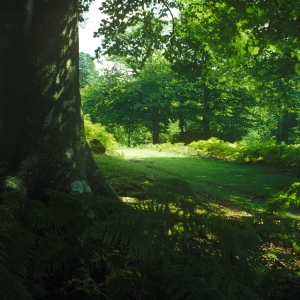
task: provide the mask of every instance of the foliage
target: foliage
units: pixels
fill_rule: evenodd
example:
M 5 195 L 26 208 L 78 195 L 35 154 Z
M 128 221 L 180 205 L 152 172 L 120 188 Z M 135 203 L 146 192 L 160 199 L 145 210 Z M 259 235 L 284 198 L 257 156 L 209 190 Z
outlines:
M 254 104 L 254 100 L 244 88 L 227 86 L 225 81 L 216 78 L 205 81 L 192 75 L 176 78 L 176 74 L 171 69 L 171 65 L 160 57 L 153 56 L 145 63 L 144 68 L 137 76 L 133 74 L 126 74 L 120 68 L 115 68 L 98 78 L 97 82 L 82 89 L 83 108 L 85 112 L 91 114 L 92 118 L 105 125 L 110 132 L 118 136 L 118 141 L 122 140 L 117 129 L 121 127 L 124 135 L 127 135 L 127 146 L 136 139 L 143 139 L 142 135 L 144 131 L 151 132 L 153 144 L 167 141 L 188 143 L 199 138 L 205 139 L 214 136 L 231 141 L 239 140 L 251 127 L 250 110 Z M 217 78 L 220 73 L 216 71 L 211 74 Z
M 47 197 L 42 201 L 23 198 L 16 194 L 9 193 L 2 195 L 0 226 L 0 299 L 72 299 L 76 298 L 101 299 L 118 299 L 143 297 L 153 299 L 225 299 L 231 298 L 256 299 L 267 299 L 270 295 L 276 299 L 283 299 L 287 296 L 291 299 L 297 299 L 298 293 L 293 294 L 296 284 L 291 285 L 286 291 L 281 290 L 283 282 L 288 275 L 297 280 L 291 269 L 283 271 L 268 265 L 272 260 L 280 261 L 279 255 L 261 249 L 272 236 L 291 237 L 296 250 L 299 243 L 298 226 L 294 220 L 284 219 L 272 213 L 255 214 L 240 218 L 227 218 L 211 210 L 204 199 L 200 199 L 192 185 L 185 180 L 173 177 L 167 178 L 149 177 L 147 189 L 148 198 L 143 201 L 137 201 L 131 198 L 125 202 L 80 195 L 70 195 L 48 190 Z M 269 255 L 267 261 L 262 260 L 263 255 Z M 119 169 L 121 176 L 128 170 Z M 120 166 L 112 164 L 110 169 Z
M 0 299 L 48 299 L 48 296 L 60 298 L 64 291 L 74 289 L 72 281 L 73 272 L 77 269 L 77 273 L 82 266 L 80 259 L 89 260 L 90 253 L 97 248 L 90 243 L 85 243 L 83 248 L 83 242 L 80 237 L 85 227 L 92 222 L 93 213 L 91 209 L 96 203 L 95 199 L 85 199 L 84 201 L 69 195 L 57 192 L 48 191 L 47 194 L 50 200 L 46 203 L 38 200 L 27 199 L 17 194 L 7 193 L 2 195 L 0 236 L 1 234 L 0 253 Z M 84 280 L 77 278 L 77 285 L 83 286 Z M 95 295 L 96 293 L 89 291 Z
M 167 120 L 179 120 L 180 133 L 176 141 L 188 143 L 196 140 L 214 137 L 231 142 L 237 141 L 251 132 L 262 142 L 276 135 L 278 143 L 283 142 L 290 144 L 298 142 L 299 130 L 298 96 L 299 92 L 299 79 L 294 70 L 299 73 L 299 42 L 297 38 L 299 7 L 292 1 L 266 1 L 246 2 L 226 0 L 218 1 L 204 1 L 184 0 L 175 2 L 169 1 L 119 1 L 105 2 L 99 9 L 107 14 L 106 19 L 102 20 L 96 36 L 105 35 L 101 47 L 96 51 L 97 55 L 104 53 L 123 61 L 130 68 L 135 76 L 141 76 L 150 61 L 158 55 L 163 56 L 169 61 L 177 82 L 172 84 L 166 84 L 165 92 L 173 92 L 171 103 L 162 107 L 160 114 L 161 119 L 155 127 L 159 128 L 163 142 L 169 139 L 166 136 Z M 142 125 L 143 120 L 134 108 L 142 101 L 150 117 L 151 101 L 144 101 L 142 96 L 133 92 L 131 96 L 133 101 L 121 100 L 119 108 L 130 107 L 132 118 L 131 129 L 136 124 Z M 114 96 L 122 98 L 131 87 L 123 85 Z M 149 94 L 150 84 L 139 85 L 145 94 Z M 152 81 L 151 87 L 160 85 L 159 79 Z M 123 112 L 122 119 L 127 119 Z M 160 140 L 155 138 L 155 144 Z
M 83 107 L 84 111 L 90 113 L 92 117 L 106 126 L 113 132 L 112 128 L 121 126 L 128 138 L 128 145 L 130 146 L 131 141 L 138 138 L 144 130 L 151 132 L 153 143 L 159 143 L 159 134 L 164 131 L 168 123 L 169 112 L 173 93 L 172 87 L 174 74 L 172 72 L 168 64 L 165 60 L 161 59 L 153 60 L 153 61 L 145 65 L 145 69 L 140 73 L 138 77 L 122 75 L 121 70 L 116 68 L 107 73 L 107 76 L 98 79 L 97 84 L 84 88 L 82 93 L 83 99 Z
M 117 148 L 118 146 L 113 135 L 107 132 L 105 128 L 105 127 L 98 123 L 92 123 L 90 119 L 89 115 L 85 115 L 85 127 L 84 125 L 85 130 L 85 134 L 88 141 L 89 142 L 94 139 L 98 140 L 103 144 L 106 149 L 108 149 L 112 150 Z
M 231 160 L 232 159 L 243 162 L 250 162 L 273 167 L 283 170 L 294 170 L 296 173 L 300 165 L 299 154 L 300 156 L 300 150 L 299 145 L 294 145 L 276 144 L 276 138 L 265 142 L 246 144 L 242 142 L 236 143 L 228 143 L 215 138 L 212 138 L 206 141 L 201 140 L 197 142 L 192 142 L 189 146 L 189 150 L 198 151 L 198 155 L 204 155 L 225 158 Z
M 206 156 L 213 156 L 222 158 L 226 158 L 230 160 L 234 159 L 238 154 L 239 156 L 239 149 L 237 148 L 237 144 L 234 143 L 234 144 L 227 142 L 222 141 L 216 138 L 210 138 L 210 139 L 206 141 L 202 140 L 189 144 L 189 149 L 193 150 L 202 151 L 197 153 Z
M 254 57 L 259 55 L 261 51 L 265 49 L 284 54 L 294 59 L 295 70 L 299 73 L 299 42 L 297 38 L 299 11 L 299 7 L 297 3 L 292 0 L 288 1 L 280 1 L 262 0 L 245 2 L 228 0 L 214 1 L 209 1 L 183 0 L 181 10 L 182 35 L 188 35 L 192 40 L 202 51 L 206 51 L 217 58 L 225 58 L 229 60 L 234 68 L 250 56 Z
M 161 141 L 172 142 L 177 140 L 179 136 L 180 131 L 179 124 L 179 120 L 177 120 L 173 122 L 169 118 L 169 123 L 166 129 L 166 131 L 165 133 L 161 135 Z
M 163 204 L 156 204 L 152 201 L 139 204 L 132 204 L 133 208 L 122 210 L 122 213 L 113 214 L 104 222 L 95 223 L 86 233 L 86 237 L 99 239 L 110 247 L 118 247 L 119 251 L 114 253 L 116 262 L 112 262 L 114 277 L 109 279 L 109 286 L 113 287 L 110 291 L 114 293 L 111 298 L 121 299 L 122 284 L 127 291 L 129 285 L 133 287 L 133 295 L 137 296 L 143 291 L 154 299 L 214 299 L 227 298 L 231 294 L 240 296 L 246 299 L 252 299 L 262 293 L 263 281 L 261 276 L 267 273 L 263 266 L 249 264 L 244 260 L 249 249 L 255 250 L 258 241 L 256 235 L 242 230 L 241 226 L 234 222 L 218 220 L 218 227 L 216 229 L 216 219 L 195 213 L 195 204 L 193 200 L 193 191 L 183 182 L 177 181 L 179 194 L 170 194 L 166 189 L 169 183 L 162 181 L 156 192 L 157 197 L 167 193 L 165 197 L 155 199 Z M 121 254 L 124 250 L 128 255 L 124 261 Z M 237 247 L 237 240 L 242 242 Z M 253 287 L 257 285 L 257 292 Z M 176 209 L 171 209 L 174 204 Z M 240 259 L 235 259 L 237 254 Z M 200 234 L 204 239 L 199 238 Z M 208 237 L 213 237 L 211 241 Z
M 79 54 L 79 80 L 80 86 L 82 89 L 85 85 L 90 84 L 94 81 L 94 78 L 98 75 L 98 71 L 97 73 L 94 62 L 92 58 L 89 54 L 81 52 Z
M 283 206 L 288 207 L 292 206 L 295 207 L 299 207 L 300 205 L 300 183 L 298 182 L 294 182 L 291 186 L 283 190 L 282 192 L 275 195 L 268 202 L 269 207 L 271 210 L 275 210 Z
M 176 8 L 176 2 L 172 0 L 151 0 L 139 1 L 133 0 L 121 1 L 114 1 L 110 0 L 102 3 L 99 9 L 107 18 L 102 19 L 98 31 L 94 33 L 94 37 L 103 37 L 101 45 L 95 52 L 97 57 L 104 54 L 109 56 L 116 55 L 124 58 L 125 62 L 136 72 L 143 68 L 148 58 L 151 57 L 156 50 L 164 48 L 163 42 L 169 37 L 169 32 L 165 30 L 166 23 L 168 25 L 167 17 L 172 15 L 172 8 Z

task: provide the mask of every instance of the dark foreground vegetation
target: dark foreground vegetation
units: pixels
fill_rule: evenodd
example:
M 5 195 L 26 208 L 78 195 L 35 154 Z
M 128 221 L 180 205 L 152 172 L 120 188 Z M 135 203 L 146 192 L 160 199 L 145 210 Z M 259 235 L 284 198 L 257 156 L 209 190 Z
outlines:
M 268 198 L 251 198 L 249 191 L 242 195 L 243 186 L 238 192 L 240 180 L 234 186 L 236 198 L 230 198 L 227 190 L 216 192 L 212 189 L 205 189 L 206 184 L 195 185 L 196 171 L 187 169 L 185 174 L 176 176 L 176 172 L 188 165 L 181 156 L 177 157 L 177 165 L 172 167 L 174 161 L 161 158 L 148 157 L 125 160 L 121 150 L 115 155 L 96 155 L 96 160 L 106 173 L 111 183 L 121 196 L 122 202 L 109 199 L 84 196 L 73 196 L 49 190 L 46 201 L 23 199 L 17 195 L 7 194 L 1 214 L 1 255 L 0 270 L 1 278 L 0 299 L 279 299 L 299 299 L 300 278 L 299 273 L 299 203 L 290 200 L 288 208 L 282 199 L 274 206 L 272 201 L 268 202 Z M 230 169 L 230 164 L 224 167 L 222 160 L 208 161 L 207 177 L 216 168 Z M 254 188 L 253 177 L 264 171 L 256 168 L 248 173 L 249 184 Z M 292 177 L 282 173 L 280 179 L 294 181 Z M 274 170 L 268 170 L 264 176 L 270 176 Z M 276 190 L 276 183 L 270 186 L 271 191 Z M 239 166 L 247 171 L 249 166 Z M 178 146 L 170 150 L 178 152 Z M 245 202 L 246 197 L 252 204 Z M 194 161 L 200 158 L 189 158 Z

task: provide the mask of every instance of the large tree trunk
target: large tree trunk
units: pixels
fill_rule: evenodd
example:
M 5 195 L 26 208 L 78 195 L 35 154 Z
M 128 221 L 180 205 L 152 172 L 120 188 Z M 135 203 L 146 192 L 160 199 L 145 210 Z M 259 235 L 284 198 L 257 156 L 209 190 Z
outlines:
M 26 5 L 21 6 L 20 1 L 4 0 L 2 7 L 1 21 L 0 60 L 0 176 L 1 183 L 0 190 L 15 190 L 32 197 L 40 195 L 45 188 L 49 188 L 70 193 L 91 193 L 95 195 L 107 195 L 116 197 L 105 178 L 98 169 L 92 157 L 85 140 L 80 98 L 78 64 L 79 57 L 78 36 L 78 22 L 77 0 L 28 0 Z

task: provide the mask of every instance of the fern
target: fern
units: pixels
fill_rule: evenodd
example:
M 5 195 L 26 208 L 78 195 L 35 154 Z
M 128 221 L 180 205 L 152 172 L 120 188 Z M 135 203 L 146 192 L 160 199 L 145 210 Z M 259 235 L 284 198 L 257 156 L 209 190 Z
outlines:
M 36 242 L 36 235 L 33 233 L 24 233 L 17 235 L 14 231 L 14 236 L 6 243 L 8 256 L 6 262 L 6 268 L 20 278 L 25 279 L 28 275 L 29 267 L 34 257 L 34 249 Z
M 152 295 L 159 295 L 157 299 L 224 299 L 240 297 L 244 299 L 258 299 L 263 298 L 264 283 L 267 273 L 252 257 L 254 253 L 258 252 L 261 241 L 256 231 L 256 221 L 254 217 L 242 221 L 221 219 L 213 216 L 195 214 L 196 204 L 192 201 L 174 199 L 177 210 L 171 210 L 168 203 L 158 204 L 153 201 L 147 201 L 129 206 L 120 205 L 123 210 L 117 209 L 103 221 L 95 223 L 86 229 L 84 238 L 98 239 L 108 247 L 112 247 L 128 254 L 123 260 L 123 268 L 120 267 L 120 260 L 117 268 L 113 263 L 111 273 L 113 277 L 114 287 L 114 293 L 122 293 L 125 284 L 130 291 L 132 283 L 139 283 L 140 290 L 146 290 Z M 111 278 L 107 282 L 108 286 L 113 282 Z M 199 232 L 203 238 L 199 239 Z M 121 287 L 118 292 L 118 283 Z M 214 237 L 208 239 L 208 235 Z
M 90 212 L 95 205 L 95 201 L 86 201 L 58 192 L 48 191 L 49 200 L 46 204 L 37 200 L 25 199 L 16 194 L 10 193 L 3 194 L 3 197 L 8 204 L 9 210 L 9 214 L 1 212 L 3 228 L 0 229 L 0 270 L 1 274 L 0 281 L 0 299 L 32 299 L 33 295 L 37 296 L 45 294 L 47 287 L 43 287 L 40 282 L 46 281 L 57 274 L 67 274 L 68 270 L 73 268 L 74 261 L 88 257 L 95 249 L 94 245 L 87 242 L 83 248 L 81 236 L 83 229 L 93 221 L 88 216 Z M 76 268 L 81 268 L 80 263 L 76 263 Z
M 30 300 L 32 299 L 32 295 L 28 290 L 24 282 L 24 280 L 22 280 L 17 276 L 16 276 L 7 270 L 6 267 L 0 264 L 0 299 L 5 299 L 18 300 L 22 299 L 26 300 Z
M 44 282 L 55 280 L 62 283 L 57 289 L 60 294 L 64 292 L 75 297 L 79 296 L 100 299 L 123 299 L 127 296 L 136 297 L 143 295 L 151 299 L 260 299 L 267 298 L 268 285 L 271 274 L 259 258 L 262 241 L 270 235 L 296 235 L 299 223 L 284 219 L 271 212 L 241 219 L 223 219 L 212 214 L 199 214 L 194 190 L 183 182 L 177 182 L 178 192 L 168 191 L 168 183 L 162 181 L 158 188 L 167 195 L 168 202 L 157 193 L 154 200 L 130 205 L 108 199 L 82 196 L 73 196 L 53 191 L 46 191 L 49 199 L 46 203 L 36 200 L 22 199 L 15 195 L 5 195 L 9 208 L 9 214 L 1 212 L 0 243 L 0 299 L 31 299 L 52 291 Z M 273 271 L 272 276 L 281 278 L 284 276 Z

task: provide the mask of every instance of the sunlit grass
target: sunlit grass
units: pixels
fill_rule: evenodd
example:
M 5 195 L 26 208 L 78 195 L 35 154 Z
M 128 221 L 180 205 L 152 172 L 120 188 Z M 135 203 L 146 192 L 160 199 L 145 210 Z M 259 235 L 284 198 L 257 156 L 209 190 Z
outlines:
M 217 228 L 221 228 L 225 224 L 235 224 L 231 230 L 239 228 L 244 232 L 254 232 L 259 239 L 259 246 L 250 259 L 255 259 L 271 270 L 285 271 L 294 280 L 298 280 L 294 272 L 298 268 L 299 260 L 294 258 L 299 256 L 299 211 L 295 208 L 281 208 L 275 213 L 268 211 L 267 200 L 284 189 L 291 194 L 294 190 L 288 189 L 296 179 L 283 173 L 275 172 L 270 169 L 249 165 L 232 163 L 216 159 L 190 157 L 171 153 L 145 149 L 141 151 L 134 149 L 123 149 L 117 154 L 116 152 L 109 155 L 96 155 L 95 160 L 121 198 L 128 206 L 141 207 L 147 210 L 147 205 L 153 205 L 158 208 L 168 207 L 162 214 L 158 214 L 159 218 L 173 216 L 175 221 L 169 236 L 174 238 L 174 231 L 182 240 L 195 232 L 185 224 L 197 224 L 198 233 L 193 237 L 200 249 L 214 249 L 216 255 L 220 252 L 223 236 L 218 234 Z M 173 250 L 180 252 L 183 244 L 178 244 Z M 200 220 L 198 224 L 196 220 Z
M 98 164 L 109 179 L 112 185 L 120 195 L 135 198 L 134 191 L 138 190 L 144 200 L 152 194 L 155 189 L 164 197 L 168 198 L 165 190 L 159 190 L 159 184 L 162 179 L 171 178 L 176 178 L 187 183 L 195 192 L 199 203 L 209 202 L 212 208 L 212 203 L 216 203 L 216 205 L 226 207 L 230 210 L 236 210 L 251 212 L 251 210 L 262 211 L 266 210 L 266 202 L 270 198 L 295 182 L 295 178 L 269 169 L 251 165 L 240 164 L 209 158 L 198 158 L 179 155 L 172 152 L 160 152 L 154 149 L 123 149 L 112 155 L 98 155 L 95 157 Z M 167 190 L 176 190 L 177 183 L 169 180 Z M 298 215 L 290 211 L 286 212 L 282 212 L 295 217 Z M 152 192 L 148 189 L 152 185 Z
M 209 158 L 190 157 L 168 152 L 161 152 L 150 149 L 122 149 L 125 160 L 134 163 L 132 166 L 137 171 L 155 176 L 172 177 L 180 178 L 187 181 L 192 184 L 200 196 L 223 199 L 254 209 L 264 209 L 267 200 L 295 182 L 295 178 L 273 170 L 253 165 L 248 165 L 235 163 Z

